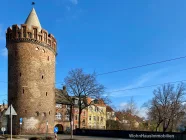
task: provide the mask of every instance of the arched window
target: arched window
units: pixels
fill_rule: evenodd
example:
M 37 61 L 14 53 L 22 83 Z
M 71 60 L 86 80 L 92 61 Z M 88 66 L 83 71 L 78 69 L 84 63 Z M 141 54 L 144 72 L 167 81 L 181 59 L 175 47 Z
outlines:
M 61 120 L 62 118 L 62 114 L 58 112 L 57 112 L 55 116 L 56 116 L 56 119 Z
M 37 117 L 38 115 L 39 117 L 39 112 L 38 111 L 35 113 Z

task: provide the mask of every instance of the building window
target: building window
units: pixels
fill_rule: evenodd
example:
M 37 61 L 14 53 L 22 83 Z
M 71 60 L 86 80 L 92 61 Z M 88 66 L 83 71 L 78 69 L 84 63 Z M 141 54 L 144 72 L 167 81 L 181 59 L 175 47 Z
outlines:
M 65 116 L 65 120 L 69 121 L 69 114 L 66 114 Z
M 22 93 L 23 91 L 23 95 L 25 91 L 23 87 L 23 89 Z
M 91 116 L 89 116 L 89 121 L 91 121 Z
M 34 39 L 37 39 L 37 29 L 34 28 L 33 32 L 34 30 Z
M 62 104 L 56 104 L 57 109 L 58 108 L 62 108 Z
M 75 105 L 79 104 L 78 103 L 78 99 L 75 99 Z
M 94 118 L 94 121 L 96 121 L 96 116 L 92 117 Z
M 50 116 L 50 112 L 49 110 L 49 114 Z
M 20 76 L 21 78 L 21 74 L 20 72 Z
M 47 93 L 46 91 L 46 95 L 47 97 Z
M 42 76 L 42 80 L 44 78 L 43 74 Z
M 37 110 L 36 115 L 37 116 L 39 116 L 39 112 Z
M 25 113 L 27 113 L 27 110 L 25 110 Z
M 62 118 L 62 117 L 61 113 L 57 112 L 59 113 L 56 113 L 55 117 L 56 115 L 56 119 L 61 120 Z
M 78 120 L 78 116 L 76 114 L 75 119 L 76 120 Z
M 48 59 L 49 62 L 49 55 L 47 59 Z
M 45 50 L 43 48 L 42 52 L 45 53 Z
M 103 117 L 101 117 L 101 122 L 103 122 Z

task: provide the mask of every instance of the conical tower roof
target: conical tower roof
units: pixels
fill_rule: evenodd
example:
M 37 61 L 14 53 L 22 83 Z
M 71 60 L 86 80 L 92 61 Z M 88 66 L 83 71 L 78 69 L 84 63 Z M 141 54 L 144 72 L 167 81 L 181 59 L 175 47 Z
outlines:
M 25 22 L 26 25 L 27 23 L 28 27 L 31 27 L 33 24 L 33 26 L 37 26 L 38 27 L 38 31 L 40 32 L 42 28 L 40 22 L 36 13 L 35 9 L 33 8 L 27 18 Z

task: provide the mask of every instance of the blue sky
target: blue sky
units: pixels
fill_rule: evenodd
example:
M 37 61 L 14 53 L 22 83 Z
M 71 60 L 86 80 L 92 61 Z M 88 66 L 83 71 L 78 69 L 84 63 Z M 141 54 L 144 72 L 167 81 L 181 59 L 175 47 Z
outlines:
M 58 52 L 56 68 L 56 83 L 56 87 L 61 87 L 64 78 L 72 68 L 83 68 L 85 72 L 90 73 L 94 71 L 101 73 L 139 65 L 186 55 L 186 1 L 182 0 L 155 0 L 44 0 L 46 1 L 35 0 L 36 4 L 35 8 L 43 28 L 47 30 L 55 36 L 58 42 Z M 123 89 L 136 87 L 182 80 L 186 79 L 185 71 L 186 67 L 185 63 L 186 59 L 182 59 L 176 61 L 135 69 L 106 75 L 98 76 L 99 82 L 106 86 L 108 92 Z M 0 101 L 7 98 L 7 69 L 7 54 L 5 46 L 5 29 L 13 24 L 19 24 L 24 23 L 32 7 L 31 0 L 5 0 L 1 2 L 0 15 L 0 72 Z M 117 108 L 121 108 L 132 96 L 140 108 L 142 104 L 152 98 L 152 92 L 155 87 L 150 88 L 140 89 L 120 92 L 114 92 L 109 94 L 113 105 Z

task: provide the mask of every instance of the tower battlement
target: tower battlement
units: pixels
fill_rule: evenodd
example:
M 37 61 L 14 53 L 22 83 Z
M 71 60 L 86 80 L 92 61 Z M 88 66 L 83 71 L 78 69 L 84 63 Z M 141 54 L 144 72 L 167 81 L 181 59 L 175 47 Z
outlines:
M 31 27 L 26 24 L 21 24 L 21 26 L 19 26 L 16 24 L 8 28 L 6 34 L 6 42 L 7 46 L 12 43 L 19 42 L 29 42 L 41 45 L 45 47 L 46 47 L 52 51 L 56 54 L 56 48 L 57 42 L 53 35 L 48 33 L 47 30 L 43 29 L 40 30 L 42 31 L 39 31 L 37 26 L 31 26 Z

